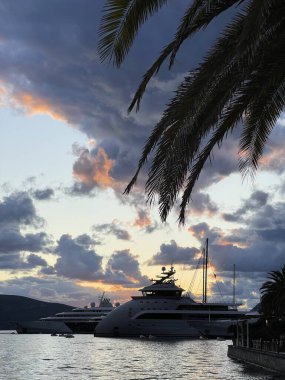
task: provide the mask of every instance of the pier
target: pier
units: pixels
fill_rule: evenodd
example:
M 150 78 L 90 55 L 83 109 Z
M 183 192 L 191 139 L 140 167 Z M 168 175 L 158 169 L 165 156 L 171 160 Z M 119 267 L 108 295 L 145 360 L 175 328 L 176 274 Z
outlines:
M 239 360 L 244 362 L 262 367 L 285 375 L 285 339 L 274 339 L 270 340 L 258 339 L 250 339 L 249 328 L 249 320 L 244 321 L 239 321 L 237 324 L 237 336 L 232 345 L 228 345 L 228 356 L 233 359 Z

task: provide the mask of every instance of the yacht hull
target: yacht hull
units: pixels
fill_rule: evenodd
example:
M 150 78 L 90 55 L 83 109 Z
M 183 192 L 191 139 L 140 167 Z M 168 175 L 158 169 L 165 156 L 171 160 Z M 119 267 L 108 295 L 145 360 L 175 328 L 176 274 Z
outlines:
M 202 320 L 188 319 L 188 316 L 177 313 L 168 314 L 167 311 L 173 311 L 182 300 L 167 300 L 168 310 L 161 310 L 155 319 L 148 318 L 146 319 L 142 318 L 142 303 L 138 301 L 130 301 L 122 305 L 113 311 L 102 320 L 95 328 L 94 336 L 103 337 L 132 337 L 147 336 L 151 335 L 159 337 L 169 337 L 196 338 L 203 336 L 209 338 L 224 337 L 229 338 L 233 336 L 229 329 L 235 322 L 230 319 L 218 320 L 220 321 L 206 319 Z M 153 310 L 151 301 L 146 301 L 148 308 Z M 165 304 L 163 298 L 160 302 Z M 174 319 L 167 319 L 172 316 Z M 157 303 L 153 304 L 157 307 Z
M 97 326 L 98 322 L 66 322 L 66 324 L 70 329 L 73 333 L 80 334 L 94 334 L 95 328 Z
M 94 336 L 103 337 L 134 337 L 147 336 L 165 337 L 188 338 L 198 338 L 202 336 L 208 338 L 213 338 L 220 337 L 231 338 L 233 334 L 228 331 L 233 322 L 232 321 L 218 322 L 220 323 L 210 322 L 206 323 L 200 321 L 196 323 L 189 323 L 186 321 L 174 322 L 170 323 L 162 320 L 150 320 L 145 323 L 142 323 L 138 326 L 134 326 L 124 325 L 116 323 L 112 326 L 106 326 L 106 328 L 100 324 L 95 329 Z
M 61 334 L 72 333 L 71 329 L 62 322 L 52 321 L 47 321 L 42 320 L 38 321 L 28 321 L 18 322 L 16 326 L 16 330 L 18 334 L 53 334 L 51 333 Z

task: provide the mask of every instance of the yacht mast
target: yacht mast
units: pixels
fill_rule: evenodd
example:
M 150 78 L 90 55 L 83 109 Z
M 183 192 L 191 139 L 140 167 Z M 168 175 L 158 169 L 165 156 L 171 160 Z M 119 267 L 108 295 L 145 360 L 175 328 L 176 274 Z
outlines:
M 203 259 L 202 263 L 203 273 L 203 285 L 202 300 L 203 304 L 205 301 L 205 248 L 203 248 L 202 251 L 202 255 Z
M 205 257 L 205 280 L 204 297 L 204 303 L 207 303 L 207 277 L 208 261 L 208 237 L 206 240 Z
M 235 265 L 234 263 L 233 276 L 233 304 L 235 304 L 235 294 L 236 278 L 236 270 Z

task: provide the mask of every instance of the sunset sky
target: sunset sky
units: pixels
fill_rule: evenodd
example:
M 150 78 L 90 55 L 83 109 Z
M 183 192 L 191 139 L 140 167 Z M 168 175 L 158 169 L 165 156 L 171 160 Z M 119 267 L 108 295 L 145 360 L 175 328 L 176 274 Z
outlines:
M 281 116 L 270 138 L 258 172 L 254 179 L 247 178 L 244 182 L 238 170 L 238 145 L 239 131 L 228 137 L 221 150 L 215 150 L 213 162 L 206 165 L 193 194 L 192 201 L 188 208 L 185 226 L 178 227 L 176 207 L 165 224 L 160 221 L 156 205 L 149 207 L 144 199 L 144 183 L 147 172 L 142 172 L 134 191 L 128 196 L 123 195 L 124 188 L 133 175 L 144 143 L 166 104 L 186 73 L 197 65 L 236 9 L 221 16 L 205 30 L 183 45 L 172 70 L 165 65 L 157 76 L 150 82 L 138 113 L 127 114 L 128 106 L 143 74 L 175 32 L 175 27 L 189 1 L 183 0 L 170 1 L 163 10 L 143 26 L 128 57 L 120 69 L 99 60 L 97 50 L 99 21 L 102 14 L 103 0 L 0 0 L 0 135 L 0 293 L 22 295 L 38 299 L 81 306 L 98 299 L 103 290 L 114 301 L 125 301 L 160 271 L 161 267 L 173 264 L 177 272 L 177 282 L 187 291 L 192 281 L 192 291 L 199 300 L 202 281 L 198 272 L 194 286 L 192 280 L 203 244 L 208 236 L 210 261 L 209 277 L 212 300 L 221 301 L 232 299 L 233 264 L 237 271 L 237 299 L 247 307 L 255 306 L 259 298 L 259 289 L 268 271 L 279 269 L 285 262 L 285 181 L 284 160 L 285 114 Z

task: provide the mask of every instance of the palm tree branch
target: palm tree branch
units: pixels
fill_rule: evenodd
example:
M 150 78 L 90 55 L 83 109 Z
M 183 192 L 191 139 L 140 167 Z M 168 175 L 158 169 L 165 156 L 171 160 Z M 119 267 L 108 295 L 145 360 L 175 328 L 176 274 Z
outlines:
M 109 61 L 114 60 L 115 66 L 120 66 L 126 56 L 127 55 L 140 26 L 150 17 L 162 7 L 168 0 L 107 0 L 103 10 L 104 14 L 102 18 L 99 33 L 100 40 L 98 45 L 100 57 L 102 61 L 108 59 Z

